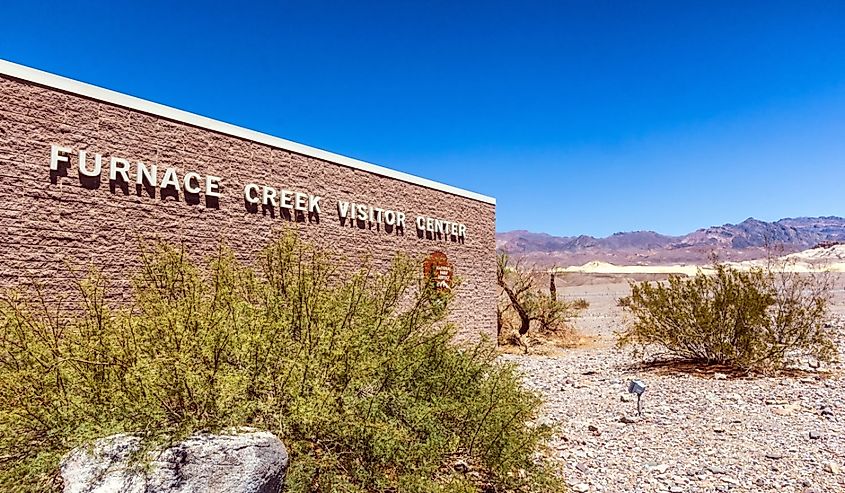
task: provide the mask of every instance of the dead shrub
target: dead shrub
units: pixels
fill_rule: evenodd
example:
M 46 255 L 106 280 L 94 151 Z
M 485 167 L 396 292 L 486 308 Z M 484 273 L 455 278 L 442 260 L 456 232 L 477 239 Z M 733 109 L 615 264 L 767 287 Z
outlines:
M 497 308 L 498 334 L 499 344 L 522 346 L 527 354 L 529 348 L 525 338 L 532 329 L 532 335 L 548 340 L 563 341 L 572 340 L 574 331 L 570 321 L 581 311 L 588 307 L 589 303 L 585 299 L 563 300 L 559 299 L 556 291 L 554 274 L 535 270 L 524 266 L 519 261 L 513 262 L 507 254 L 500 253 L 498 257 L 497 281 L 500 289 Z M 539 287 L 537 280 L 545 276 L 549 276 L 549 290 L 545 291 Z

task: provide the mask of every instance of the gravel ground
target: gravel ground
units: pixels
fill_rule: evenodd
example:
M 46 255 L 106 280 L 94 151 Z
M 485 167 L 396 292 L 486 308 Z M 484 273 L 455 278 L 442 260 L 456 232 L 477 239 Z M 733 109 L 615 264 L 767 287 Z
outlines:
M 503 355 L 501 359 L 517 363 L 524 372 L 526 385 L 541 392 L 547 399 L 542 420 L 557 426 L 560 434 L 551 442 L 550 454 L 559 464 L 574 492 L 760 492 L 775 491 L 809 493 L 845 493 L 845 368 L 840 364 L 791 376 L 771 377 L 735 377 L 713 372 L 673 372 L 631 369 L 632 357 L 608 346 L 569 350 L 558 356 Z M 640 379 L 646 383 L 642 416 L 637 418 L 636 401 L 626 391 L 630 379 Z M 845 339 L 837 341 L 845 355 Z M 835 325 L 845 327 L 843 319 Z

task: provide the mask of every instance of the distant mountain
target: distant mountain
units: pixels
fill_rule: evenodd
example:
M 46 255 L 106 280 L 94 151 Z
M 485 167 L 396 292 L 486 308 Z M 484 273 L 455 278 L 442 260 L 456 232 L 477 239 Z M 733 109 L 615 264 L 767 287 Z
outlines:
M 810 248 L 824 242 L 845 242 L 845 217 L 816 217 L 786 218 L 772 223 L 749 218 L 738 224 L 728 224 L 700 229 L 683 236 L 669 236 L 650 231 L 641 231 L 617 233 L 605 238 L 597 238 L 590 236 L 558 237 L 543 233 L 534 233 L 522 230 L 496 233 L 497 248 L 516 256 L 524 257 L 537 264 L 552 266 L 580 265 L 589 261 L 597 260 L 624 265 L 645 265 L 669 262 L 676 263 L 705 263 L 712 253 L 725 260 L 746 260 L 764 257 L 770 249 L 781 253 L 790 253 Z

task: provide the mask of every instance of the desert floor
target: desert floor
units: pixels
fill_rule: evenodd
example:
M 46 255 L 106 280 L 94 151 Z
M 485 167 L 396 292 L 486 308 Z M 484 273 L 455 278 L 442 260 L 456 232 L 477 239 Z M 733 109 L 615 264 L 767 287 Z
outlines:
M 628 352 L 615 349 L 613 333 L 624 325 L 625 317 L 615 302 L 630 289 L 622 276 L 584 276 L 559 282 L 559 296 L 587 298 L 591 306 L 575 324 L 583 337 L 581 347 L 558 351 L 549 356 L 508 354 L 501 357 L 520 365 L 527 384 L 547 397 L 541 421 L 555 425 L 559 431 L 548 452 L 558 464 L 575 492 L 756 492 L 777 491 L 807 493 L 845 492 L 845 367 L 841 363 L 769 377 L 751 377 L 711 368 L 642 369 Z M 845 277 L 836 281 L 832 318 L 841 360 L 845 357 Z M 630 379 L 640 379 L 647 384 L 641 417 L 636 416 L 636 402 L 625 390 Z

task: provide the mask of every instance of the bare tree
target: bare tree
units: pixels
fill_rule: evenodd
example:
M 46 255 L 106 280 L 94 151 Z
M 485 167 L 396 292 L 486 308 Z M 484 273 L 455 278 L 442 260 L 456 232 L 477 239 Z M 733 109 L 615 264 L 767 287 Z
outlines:
M 529 312 L 534 300 L 533 283 L 531 277 L 530 272 L 520 269 L 519 260 L 513 268 L 509 266 L 510 260 L 508 254 L 502 253 L 498 255 L 497 270 L 497 280 L 499 285 L 505 293 L 510 302 L 510 306 L 515 310 L 520 320 L 520 326 L 518 330 L 519 335 L 522 336 L 528 333 L 532 317 Z
M 520 259 L 513 263 L 506 253 L 499 253 L 497 267 L 497 282 L 503 293 L 504 303 L 500 303 L 497 307 L 498 334 L 501 335 L 507 320 L 505 314 L 508 309 L 512 309 L 516 314 L 519 321 L 517 331 L 519 341 L 527 353 L 528 347 L 523 337 L 531 330 L 532 323 L 542 331 L 553 331 L 564 327 L 568 319 L 573 316 L 578 309 L 584 307 L 583 302 L 577 305 L 573 303 L 557 300 L 554 272 L 550 273 L 549 293 L 544 293 L 541 288 L 536 287 L 534 281 L 538 274 L 532 269 L 522 267 Z

